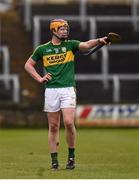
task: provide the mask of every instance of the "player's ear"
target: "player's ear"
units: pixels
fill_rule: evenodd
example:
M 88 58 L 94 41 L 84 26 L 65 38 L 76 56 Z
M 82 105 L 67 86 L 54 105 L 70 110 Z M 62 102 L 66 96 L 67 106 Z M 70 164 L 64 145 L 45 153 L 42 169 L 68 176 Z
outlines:
M 51 29 L 50 32 L 51 35 L 54 36 L 52 35 L 56 32 L 55 29 Z

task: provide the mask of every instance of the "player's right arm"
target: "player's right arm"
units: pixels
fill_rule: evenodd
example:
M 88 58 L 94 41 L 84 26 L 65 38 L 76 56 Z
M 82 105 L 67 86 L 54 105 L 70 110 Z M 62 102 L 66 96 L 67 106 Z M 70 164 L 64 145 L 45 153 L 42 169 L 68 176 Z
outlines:
M 106 36 L 98 39 L 93 39 L 83 42 L 82 41 L 79 45 L 79 50 L 82 51 L 88 51 L 98 45 L 103 44 L 107 44 L 107 40 L 106 42 L 107 37 Z
M 25 69 L 37 82 L 41 83 L 46 82 L 50 80 L 51 80 L 51 75 L 52 74 L 48 73 L 42 77 L 39 75 L 35 68 L 36 62 L 30 57 L 25 64 L 24 69 L 25 67 Z

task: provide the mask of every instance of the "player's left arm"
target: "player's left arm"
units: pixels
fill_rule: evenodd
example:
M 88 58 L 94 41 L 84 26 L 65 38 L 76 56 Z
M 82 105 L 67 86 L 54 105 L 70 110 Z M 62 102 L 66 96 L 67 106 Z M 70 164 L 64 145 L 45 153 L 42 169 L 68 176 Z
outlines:
M 101 37 L 103 38 L 89 40 L 84 42 L 80 42 L 79 46 L 79 50 L 82 51 L 88 51 L 94 47 L 101 44 L 107 44 L 107 40 L 106 42 L 107 37 Z

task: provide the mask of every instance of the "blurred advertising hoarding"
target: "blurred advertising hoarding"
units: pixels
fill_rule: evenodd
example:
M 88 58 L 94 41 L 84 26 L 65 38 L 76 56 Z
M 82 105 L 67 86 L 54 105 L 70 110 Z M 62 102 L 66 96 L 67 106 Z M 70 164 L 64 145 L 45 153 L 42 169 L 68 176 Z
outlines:
M 109 105 L 103 105 L 99 104 L 101 105 L 81 105 L 77 106 L 76 117 L 76 125 L 79 126 L 108 126 L 129 127 L 139 127 L 139 104 L 132 104 L 116 105 L 107 104 Z

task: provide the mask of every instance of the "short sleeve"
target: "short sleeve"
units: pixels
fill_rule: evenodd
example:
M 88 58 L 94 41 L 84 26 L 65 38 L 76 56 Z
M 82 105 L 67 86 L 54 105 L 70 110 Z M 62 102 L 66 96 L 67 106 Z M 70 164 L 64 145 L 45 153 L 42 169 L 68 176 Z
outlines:
M 42 59 L 42 52 L 40 47 L 37 47 L 34 51 L 32 55 L 31 56 L 32 59 L 37 62 L 38 61 Z
M 75 52 L 79 50 L 79 47 L 80 41 L 76 40 L 71 40 L 72 48 L 73 51 Z

